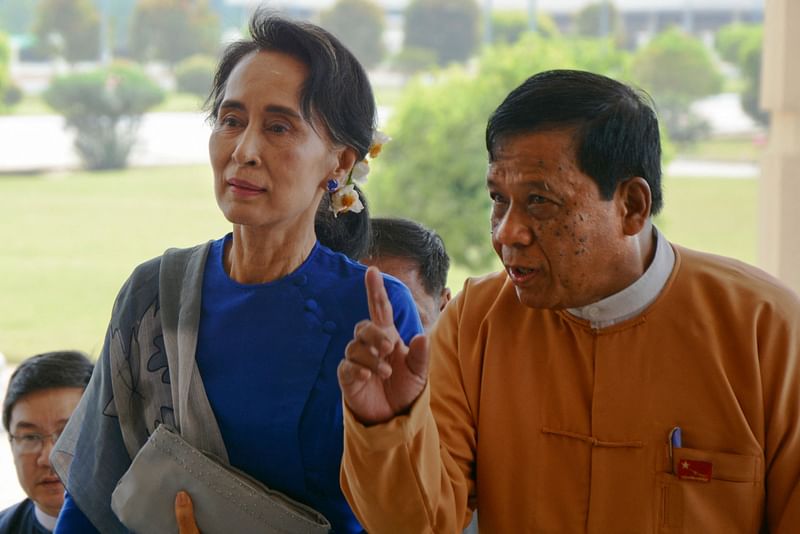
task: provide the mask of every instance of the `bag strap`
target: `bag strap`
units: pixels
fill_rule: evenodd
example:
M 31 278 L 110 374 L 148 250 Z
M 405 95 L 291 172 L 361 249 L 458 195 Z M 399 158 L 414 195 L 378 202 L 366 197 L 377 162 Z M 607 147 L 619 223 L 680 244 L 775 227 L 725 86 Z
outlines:
M 195 359 L 200 318 L 203 275 L 207 258 L 212 241 L 187 249 L 169 249 L 163 254 L 159 274 L 159 303 L 165 350 L 167 355 L 175 419 L 177 429 L 185 439 L 199 449 L 212 453 L 227 464 L 229 460 L 219 427 L 207 397 Z

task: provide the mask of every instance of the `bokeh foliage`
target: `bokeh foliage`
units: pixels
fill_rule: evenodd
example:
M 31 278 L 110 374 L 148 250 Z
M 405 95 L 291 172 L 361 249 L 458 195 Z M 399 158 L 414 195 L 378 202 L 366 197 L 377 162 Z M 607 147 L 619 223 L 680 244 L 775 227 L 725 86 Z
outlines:
M 492 11 L 492 42 L 496 43 L 498 42 L 511 43 L 517 42 L 523 35 L 529 31 L 529 26 L 528 13 L 523 11 L 513 10 Z M 539 12 L 536 16 L 536 32 L 544 37 L 553 37 L 558 36 L 560 32 L 553 18 L 549 15 L 545 13 Z
M 216 55 L 219 46 L 220 32 L 218 16 L 209 9 L 207 0 L 197 0 L 190 2 L 183 0 L 139 0 L 134 11 L 130 36 L 130 49 L 133 56 L 142 61 L 161 60 L 171 66 L 188 57 L 197 54 Z
M 187 58 L 178 63 L 175 68 L 175 80 L 178 91 L 195 95 L 204 99 L 208 96 L 211 89 L 212 84 L 217 62 L 215 58 L 206 55 L 198 54 Z
M 734 23 L 719 29 L 716 35 L 715 42 L 716 48 L 722 58 L 738 67 L 744 86 L 741 95 L 742 107 L 753 119 L 762 124 L 766 124 L 768 120 L 768 114 L 759 108 L 758 104 L 761 80 L 761 62 L 763 42 L 763 24 L 752 24 Z
M 404 47 L 411 48 L 427 49 L 435 52 L 438 64 L 443 66 L 453 62 L 462 62 L 472 56 L 479 43 L 479 9 L 475 0 L 412 0 L 405 9 L 404 30 Z
M 586 5 L 577 12 L 573 20 L 575 33 L 584 37 L 597 37 L 602 38 L 611 37 L 617 46 L 624 46 L 626 41 L 624 22 L 622 15 L 612 2 L 605 0 L 591 3 Z
M 0 32 L 0 111 L 3 111 L 5 107 L 3 102 L 6 93 L 11 87 L 11 82 L 9 70 L 10 54 L 10 46 L 8 38 L 3 32 Z
M 385 129 L 393 139 L 375 165 L 377 170 L 367 189 L 375 214 L 403 216 L 418 220 L 433 228 L 442 235 L 455 262 L 476 269 L 487 268 L 493 260 L 488 221 L 489 202 L 485 187 L 486 154 L 484 137 L 487 118 L 509 92 L 534 73 L 553 68 L 576 68 L 605 73 L 613 77 L 621 77 L 626 69 L 627 53 L 616 49 L 607 40 L 547 38 L 526 33 L 516 44 L 502 44 L 486 48 L 476 69 L 454 66 L 434 75 L 418 76 L 405 91 Z
M 385 52 L 383 41 L 383 34 L 385 27 L 383 8 L 373 0 L 338 0 L 332 7 L 321 14 L 320 24 L 343 42 L 367 69 L 373 68 L 383 59 Z
M 92 0 L 40 0 L 36 12 L 35 31 L 40 51 L 52 57 L 60 57 L 71 63 L 98 59 L 100 54 L 100 21 L 99 14 Z
M 102 68 L 89 72 L 72 74 L 55 79 L 43 96 L 50 106 L 64 117 L 67 127 L 75 131 L 75 147 L 86 167 L 92 170 L 122 168 L 126 166 L 128 156 L 136 140 L 136 135 L 141 118 L 144 113 L 164 100 L 164 91 L 144 73 L 140 67 L 130 64 L 119 63 L 106 68 Z
M 723 78 L 712 58 L 709 51 L 701 41 L 678 28 L 674 27 L 661 33 L 635 53 L 631 69 L 631 75 L 639 84 L 653 96 L 657 104 L 659 115 L 672 139 L 683 141 L 693 141 L 707 132 L 707 126 L 692 116 L 689 108 L 690 104 L 697 99 L 717 93 L 722 87 Z

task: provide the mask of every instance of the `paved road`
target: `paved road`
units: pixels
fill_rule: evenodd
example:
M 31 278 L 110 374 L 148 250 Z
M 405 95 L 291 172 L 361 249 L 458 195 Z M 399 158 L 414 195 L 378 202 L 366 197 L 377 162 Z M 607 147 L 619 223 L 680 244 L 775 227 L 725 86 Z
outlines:
M 72 146 L 74 135 L 65 131 L 63 119 L 56 115 L 0 117 L 0 172 L 43 171 L 80 168 L 80 162 Z M 131 163 L 138 166 L 206 163 L 209 128 L 201 113 L 153 113 L 145 115 L 140 126 L 138 141 L 131 155 Z
M 691 105 L 691 111 L 708 122 L 712 133 L 716 135 L 734 135 L 751 133 L 758 128 L 751 117 L 743 110 L 739 93 L 721 93 L 698 100 Z
M 751 179 L 760 176 L 760 167 L 758 164 L 745 162 L 731 162 L 709 161 L 677 158 L 670 163 L 665 170 L 665 175 L 671 178 L 698 177 L 706 177 L 726 179 Z

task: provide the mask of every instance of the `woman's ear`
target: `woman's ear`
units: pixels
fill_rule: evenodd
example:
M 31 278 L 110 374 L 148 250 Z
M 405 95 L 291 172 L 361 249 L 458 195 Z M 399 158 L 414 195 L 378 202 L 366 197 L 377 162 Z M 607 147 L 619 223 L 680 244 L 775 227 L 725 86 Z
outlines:
M 651 191 L 649 185 L 645 179 L 641 177 L 633 177 L 619 184 L 617 191 L 618 199 L 622 216 L 622 228 L 625 235 L 633 236 L 639 233 L 647 224 L 650 217 L 651 205 Z
M 338 181 L 343 182 L 344 180 L 358 160 L 358 155 L 355 149 L 346 145 L 336 152 L 336 163 L 332 174 Z

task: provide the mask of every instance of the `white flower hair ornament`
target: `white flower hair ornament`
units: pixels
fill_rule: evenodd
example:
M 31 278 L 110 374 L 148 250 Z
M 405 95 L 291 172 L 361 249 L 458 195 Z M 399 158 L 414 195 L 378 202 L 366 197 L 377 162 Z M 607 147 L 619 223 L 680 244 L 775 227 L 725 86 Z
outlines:
M 361 212 L 364 208 L 358 193 L 355 189 L 355 184 L 364 185 L 367 181 L 367 176 L 370 170 L 369 161 L 378 156 L 384 144 L 390 141 L 390 137 L 381 131 L 375 130 L 373 134 L 372 141 L 368 151 L 367 157 L 356 163 L 350 171 L 345 182 L 341 184 L 333 179 L 328 181 L 327 188 L 332 197 L 330 205 L 335 217 L 342 213 L 350 211 L 357 213 Z

